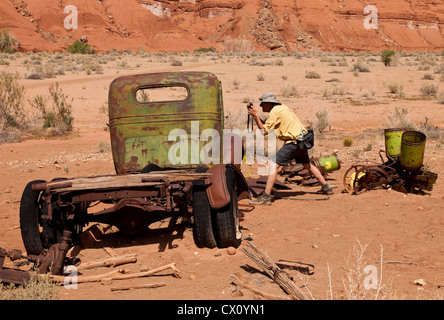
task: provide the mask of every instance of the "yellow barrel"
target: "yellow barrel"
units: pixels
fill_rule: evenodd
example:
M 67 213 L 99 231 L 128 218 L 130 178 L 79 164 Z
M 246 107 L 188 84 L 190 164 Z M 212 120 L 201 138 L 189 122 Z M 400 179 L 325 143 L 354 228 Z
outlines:
M 340 161 L 337 155 L 338 154 L 332 154 L 327 156 L 316 158 L 312 160 L 314 165 L 318 167 L 324 167 L 324 168 L 327 173 L 330 173 L 334 171 L 339 170 L 341 166 Z
M 426 135 L 420 132 L 416 131 L 407 131 L 402 134 L 402 138 L 400 150 L 399 161 L 402 168 L 413 171 L 420 169 L 423 163 L 423 159 L 424 155 L 426 140 Z
M 402 135 L 406 130 L 407 129 L 395 128 L 384 129 L 386 156 L 389 158 L 396 160 L 398 159 L 400 152 Z

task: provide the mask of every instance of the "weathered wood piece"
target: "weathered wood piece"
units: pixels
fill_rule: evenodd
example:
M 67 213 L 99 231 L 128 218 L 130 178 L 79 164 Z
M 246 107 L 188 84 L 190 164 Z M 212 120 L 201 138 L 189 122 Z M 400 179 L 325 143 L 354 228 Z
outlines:
M 212 174 L 202 173 L 197 173 L 177 170 L 175 171 L 167 171 L 160 173 L 145 173 L 114 175 L 110 175 L 87 177 L 81 177 L 59 181 L 49 182 L 45 185 L 53 192 L 77 191 L 82 190 L 92 190 L 114 188 L 141 187 L 142 186 L 153 186 L 165 184 L 161 179 L 167 179 L 168 183 L 173 183 L 183 181 L 193 181 L 207 179 Z M 154 179 L 157 179 L 161 181 L 151 181 Z
M 113 291 L 120 291 L 134 289 L 152 288 L 156 288 L 166 286 L 166 284 L 164 283 L 152 283 L 154 284 L 149 284 L 133 285 L 117 287 L 111 287 L 110 290 Z
M 298 300 L 307 300 L 307 298 L 297 287 L 294 282 L 290 279 L 288 274 L 284 271 L 279 268 L 272 260 L 267 253 L 262 251 L 255 245 L 248 240 L 247 244 L 252 250 L 247 249 L 249 248 L 243 247 L 242 249 L 246 255 L 250 258 L 272 279 L 293 299 Z
M 128 273 L 128 271 L 123 269 L 117 269 L 107 273 L 98 275 L 86 276 L 71 276 L 73 277 L 68 276 L 50 275 L 50 280 L 61 284 L 68 283 L 67 279 L 69 279 L 71 283 L 75 283 L 96 282 L 104 280 L 121 280 L 137 278 L 142 277 L 149 276 L 154 274 L 168 269 L 172 269 L 174 277 L 180 277 L 180 272 L 175 267 L 175 263 L 170 263 L 170 264 L 150 270 L 142 272 L 134 273 Z M 44 274 L 40 276 L 45 276 Z
M 137 260 L 136 254 L 129 254 L 127 255 L 119 256 L 108 258 L 98 260 L 90 262 L 80 264 L 77 268 L 78 271 L 102 267 L 116 266 L 129 263 L 135 263 Z

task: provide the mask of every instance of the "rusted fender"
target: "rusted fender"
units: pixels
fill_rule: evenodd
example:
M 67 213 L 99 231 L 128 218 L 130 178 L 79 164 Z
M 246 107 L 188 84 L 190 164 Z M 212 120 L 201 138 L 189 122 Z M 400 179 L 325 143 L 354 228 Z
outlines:
M 226 171 L 227 167 L 232 167 L 234 174 L 234 180 L 237 187 L 237 194 L 238 200 L 249 198 L 249 193 L 248 184 L 245 178 L 240 170 L 235 166 L 231 164 L 218 164 L 211 168 L 206 172 L 213 174 L 205 180 L 207 186 L 208 186 L 206 190 L 209 201 L 210 206 L 215 209 L 219 209 L 222 208 L 230 203 L 230 195 L 228 191 L 226 180 Z

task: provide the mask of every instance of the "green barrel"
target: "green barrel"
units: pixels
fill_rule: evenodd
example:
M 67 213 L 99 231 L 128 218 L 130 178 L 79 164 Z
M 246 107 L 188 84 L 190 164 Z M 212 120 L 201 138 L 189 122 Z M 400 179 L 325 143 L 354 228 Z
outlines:
M 426 135 L 420 132 L 416 131 L 407 131 L 402 134 L 402 138 L 399 159 L 400 164 L 402 168 L 413 171 L 419 170 L 423 164 L 423 160 L 425 148 L 426 140 Z
M 339 170 L 341 166 L 340 161 L 337 155 L 335 154 L 331 154 L 333 155 L 330 155 L 313 159 L 313 164 L 318 167 L 324 167 L 325 171 L 328 173 L 330 173 L 334 171 Z
M 402 134 L 406 131 L 408 131 L 406 129 L 396 128 L 392 128 L 388 129 L 385 129 L 384 132 L 385 138 L 385 142 L 386 156 L 391 159 L 396 160 L 398 159 L 400 153 L 401 145 Z

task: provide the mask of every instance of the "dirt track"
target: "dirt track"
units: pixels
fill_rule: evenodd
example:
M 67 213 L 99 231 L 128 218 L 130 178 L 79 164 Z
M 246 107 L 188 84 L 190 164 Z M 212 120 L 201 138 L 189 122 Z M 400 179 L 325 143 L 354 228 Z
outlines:
M 360 160 L 380 161 L 378 151 L 384 144 L 382 132 L 388 115 L 396 107 L 407 107 L 412 122 L 419 124 L 427 117 L 438 126 L 443 127 L 444 106 L 433 100 L 417 99 L 422 73 L 407 64 L 387 69 L 378 61 L 371 65 L 372 72 L 355 77 L 347 68 L 329 67 L 317 58 L 295 59 L 291 57 L 283 57 L 283 66 L 251 66 L 239 59 L 187 61 L 179 68 L 144 60 L 138 57 L 126 56 L 130 66 L 128 70 L 120 70 L 111 65 L 106 67 L 103 75 L 70 74 L 47 80 L 22 80 L 30 97 L 38 93 L 46 94 L 48 85 L 58 81 L 64 92 L 73 98 L 74 132 L 66 138 L 27 139 L 17 143 L 0 144 L 1 179 L 0 184 L 0 247 L 23 249 L 19 226 L 19 203 L 22 190 L 30 180 L 115 173 L 109 146 L 109 133 L 104 130 L 106 120 L 99 110 L 106 103 L 108 86 L 111 80 L 124 74 L 160 71 L 201 70 L 214 72 L 222 81 L 227 114 L 236 114 L 246 106 L 241 100 L 248 95 L 256 100 L 264 90 L 279 93 L 285 84 L 296 84 L 301 97 L 282 97 L 282 101 L 293 108 L 304 122 L 314 119 L 315 112 L 325 109 L 330 111 L 331 130 L 316 142 L 313 155 L 328 154 L 337 150 L 343 166 L 328 177 L 336 193 L 326 201 L 276 200 L 271 207 L 256 207 L 252 212 L 245 212 L 243 226 L 244 241 L 251 240 L 275 261 L 281 259 L 305 262 L 315 266 L 314 275 L 300 277 L 295 271 L 290 271 L 299 287 L 305 280 L 312 296 L 317 299 L 347 299 L 347 271 L 355 268 L 354 248 L 367 245 L 362 266 L 375 265 L 384 286 L 379 297 L 394 299 L 442 299 L 444 282 L 443 216 L 444 200 L 443 168 L 444 150 L 438 140 L 427 141 L 425 161 L 439 177 L 432 192 L 426 195 L 404 194 L 389 190 L 375 190 L 356 196 L 341 192 L 343 175 L 352 164 Z M 116 282 L 112 285 L 163 282 L 167 285 L 161 288 L 111 292 L 110 286 L 98 283 L 80 284 L 76 290 L 61 289 L 60 299 L 253 299 L 253 293 L 243 289 L 244 296 L 233 295 L 230 276 L 235 272 L 242 273 L 258 290 L 282 296 L 282 290 L 256 269 L 256 265 L 239 249 L 235 255 L 228 255 L 226 249 L 199 249 L 194 245 L 191 229 L 165 221 L 154 225 L 142 235 L 130 237 L 109 230 L 94 246 L 82 249 L 79 256 L 85 262 L 107 257 L 104 247 L 112 247 L 117 254 L 137 253 L 138 262 L 125 267 L 134 272 L 175 262 L 182 275 L 180 279 L 167 275 Z M 395 80 L 403 83 L 408 100 L 387 95 L 382 81 Z M 322 94 L 323 88 L 331 88 L 325 79 L 338 77 L 347 94 L 325 98 Z M 352 105 L 350 99 L 364 101 L 363 92 L 375 91 L 372 105 Z M 297 186 L 293 189 L 302 193 L 301 197 L 309 197 L 318 188 Z M 2 66 L 1 70 L 25 72 L 17 59 L 9 66 Z M 313 69 L 322 74 L 322 79 L 304 79 L 305 70 Z M 344 148 L 342 141 L 345 136 L 353 137 L 353 146 Z M 261 72 L 266 76 L 264 82 L 256 81 L 256 75 Z M 329 75 L 332 68 L 344 70 L 342 74 Z M 421 287 L 412 282 L 423 278 L 427 284 Z M 243 168 L 245 174 L 255 175 L 255 169 Z M 106 269 L 96 269 L 87 274 L 104 273 Z M 362 151 L 368 144 L 372 144 L 372 151 Z M 135 69 L 136 62 L 142 65 Z M 241 83 L 235 86 L 234 79 Z

